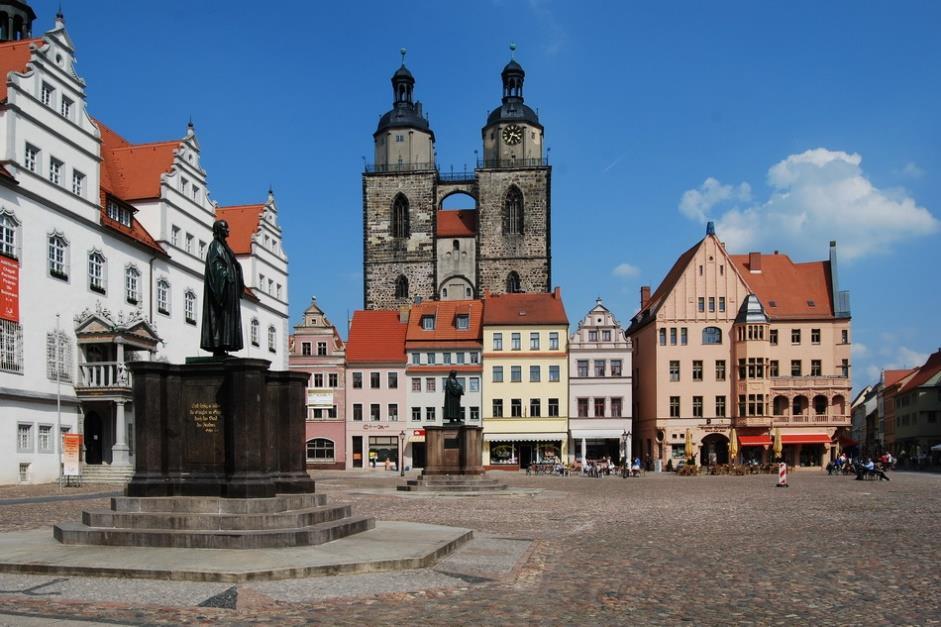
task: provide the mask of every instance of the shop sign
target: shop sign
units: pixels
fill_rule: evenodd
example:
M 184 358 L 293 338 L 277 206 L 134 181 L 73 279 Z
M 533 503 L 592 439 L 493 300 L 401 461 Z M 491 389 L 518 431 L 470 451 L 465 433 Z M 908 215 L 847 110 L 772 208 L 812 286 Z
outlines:
M 17 261 L 4 256 L 0 256 L 0 319 L 3 319 L 14 322 L 19 322 L 19 265 Z
M 425 429 L 417 429 L 413 430 L 413 435 L 416 436 L 423 436 L 427 435 Z
M 363 430 L 377 430 L 375 429 L 381 430 L 388 429 L 390 426 L 381 424 L 376 425 L 365 424 L 362 426 Z
M 82 435 L 78 434 L 67 433 L 62 436 L 64 476 L 80 476 L 79 453 L 81 447 Z
M 307 389 L 307 406 L 333 406 L 333 393 L 329 391 L 325 391 L 317 389 Z

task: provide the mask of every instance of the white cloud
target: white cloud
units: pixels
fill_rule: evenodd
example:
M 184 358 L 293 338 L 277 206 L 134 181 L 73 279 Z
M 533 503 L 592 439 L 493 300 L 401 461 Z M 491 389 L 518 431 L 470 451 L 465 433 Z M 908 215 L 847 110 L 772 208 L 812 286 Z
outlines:
M 819 148 L 789 156 L 769 169 L 767 179 L 771 192 L 768 200 L 742 208 L 733 207 L 714 217 L 710 217 L 710 210 L 730 200 L 742 200 L 744 183 L 738 186 L 725 185 L 710 177 L 701 187 L 684 193 L 679 204 L 680 213 L 698 221 L 715 220 L 717 233 L 733 252 L 766 249 L 783 249 L 796 256 L 820 256 L 831 238 L 839 241 L 842 258 L 851 259 L 870 253 L 887 251 L 891 246 L 909 238 L 937 231 L 941 223 L 925 208 L 920 206 L 902 190 L 879 189 L 872 184 L 861 170 L 862 157 L 858 154 Z
M 924 174 L 924 172 L 915 162 L 909 162 L 902 168 L 901 172 L 904 176 L 915 179 L 921 178 Z
M 639 268 L 631 264 L 625 262 L 618 265 L 612 270 L 612 275 L 622 278 L 631 278 L 639 276 L 640 272 Z
M 854 358 L 864 358 L 868 353 L 868 347 L 864 344 L 860 342 L 854 342 L 851 347 L 851 353 Z
M 898 346 L 890 362 L 883 365 L 883 369 L 905 369 L 923 365 L 927 360 L 929 356 L 927 353 L 921 353 L 904 346 Z

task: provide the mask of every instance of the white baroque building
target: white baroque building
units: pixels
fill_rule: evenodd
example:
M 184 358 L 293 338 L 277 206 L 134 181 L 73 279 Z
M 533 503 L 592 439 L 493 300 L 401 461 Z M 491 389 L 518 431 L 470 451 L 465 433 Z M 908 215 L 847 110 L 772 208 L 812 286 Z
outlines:
M 127 362 L 137 358 L 179 362 L 204 352 L 198 349 L 203 292 L 203 259 L 214 219 L 227 219 L 231 230 L 229 242 L 242 264 L 247 289 L 241 304 L 246 347 L 237 356 L 270 359 L 274 369 L 287 369 L 287 262 L 273 194 L 262 204 L 221 207 L 211 200 L 194 127 L 190 124 L 183 139 L 134 145 L 89 115 L 84 80 L 74 72 L 74 46 L 60 13 L 52 29 L 39 38 L 30 38 L 33 15 L 23 2 L 0 2 L 0 68 L 5 76 L 0 87 L 0 415 L 0 483 L 55 481 L 59 473 L 59 431 L 83 433 L 83 474 L 128 474 L 133 463 L 134 410 Z

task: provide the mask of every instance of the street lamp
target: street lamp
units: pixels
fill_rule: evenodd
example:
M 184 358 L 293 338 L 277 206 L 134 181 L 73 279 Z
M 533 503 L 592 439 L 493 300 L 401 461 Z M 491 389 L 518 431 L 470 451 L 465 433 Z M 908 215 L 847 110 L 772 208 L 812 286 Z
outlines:
M 399 463 L 400 477 L 405 477 L 404 464 L 404 446 L 405 434 L 404 430 L 399 433 Z
M 632 433 L 625 429 L 622 434 L 622 439 L 625 462 L 625 466 L 629 469 L 632 465 L 631 452 L 631 439 Z

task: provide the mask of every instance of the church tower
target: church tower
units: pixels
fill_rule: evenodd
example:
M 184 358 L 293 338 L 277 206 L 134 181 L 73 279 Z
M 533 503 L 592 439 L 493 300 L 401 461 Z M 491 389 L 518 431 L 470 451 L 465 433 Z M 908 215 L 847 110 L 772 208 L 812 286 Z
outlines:
M 501 105 L 490 113 L 482 132 L 484 158 L 477 170 L 479 217 L 478 287 L 480 291 L 488 290 L 492 293 L 551 291 L 550 206 L 551 169 L 543 154 L 544 130 L 535 111 L 524 103 L 523 88 L 525 71 L 513 58 L 502 70 L 503 95 Z
M 0 5 L 0 42 L 7 42 L 32 38 L 32 24 L 36 17 L 34 12 L 27 2 L 20 0 L 1 0 Z
M 421 103 L 413 100 L 414 78 L 405 65 L 405 49 L 401 49 L 402 64 L 392 76 L 393 100 L 392 109 L 383 115 L 374 134 L 375 163 L 367 166 L 363 176 L 364 258 L 364 307 L 368 309 L 393 308 L 413 302 L 416 297 L 431 299 L 435 294 L 434 259 L 435 191 L 437 175 L 435 160 L 434 134 L 423 112 Z

